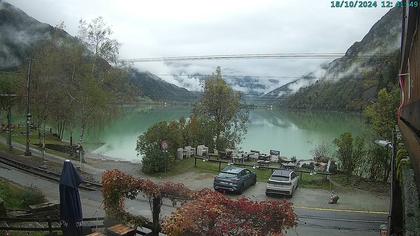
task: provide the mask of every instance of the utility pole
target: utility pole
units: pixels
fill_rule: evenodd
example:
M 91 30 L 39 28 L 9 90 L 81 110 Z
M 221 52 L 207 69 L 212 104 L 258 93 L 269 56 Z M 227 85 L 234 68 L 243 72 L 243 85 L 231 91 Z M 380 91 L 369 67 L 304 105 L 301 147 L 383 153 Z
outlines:
M 8 140 L 7 140 L 9 148 L 9 151 L 12 151 L 13 150 L 12 141 L 12 134 L 11 125 L 12 127 L 11 120 L 11 104 L 9 104 L 8 109 L 7 117 L 8 123 Z
M 31 156 L 30 146 L 30 138 L 29 140 L 30 130 L 31 117 L 30 108 L 30 88 L 32 63 L 32 59 L 29 59 L 28 71 L 27 80 L 27 107 L 26 114 L 27 112 L 26 119 L 26 145 L 25 156 Z

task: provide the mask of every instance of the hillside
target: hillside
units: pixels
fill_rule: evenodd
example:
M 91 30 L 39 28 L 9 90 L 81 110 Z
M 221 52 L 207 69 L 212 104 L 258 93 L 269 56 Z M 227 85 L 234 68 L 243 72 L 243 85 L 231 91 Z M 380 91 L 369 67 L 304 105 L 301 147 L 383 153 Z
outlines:
M 41 41 L 49 38 L 54 30 L 54 27 L 40 22 L 29 16 L 22 11 L 7 3 L 0 0 L 0 70 L 20 66 L 24 58 L 31 54 L 31 50 Z
M 316 79 L 316 77 L 312 74 L 307 74 L 309 75 L 302 76 L 302 78 L 297 79 L 283 85 L 263 95 L 262 98 L 268 100 L 273 99 L 271 100 L 281 99 L 285 98 L 297 92 L 300 88 L 308 86 L 314 83 Z
M 136 87 L 140 89 L 142 96 L 148 97 L 156 101 L 172 101 L 185 102 L 192 101 L 198 98 L 198 93 L 192 92 L 185 89 L 169 83 L 163 80 L 157 76 L 149 72 L 140 72 L 136 70 L 132 70 L 130 73 L 130 80 Z
M 367 106 L 370 102 L 376 98 L 377 91 L 382 88 L 394 86 L 397 82 L 396 77 L 398 72 L 399 52 L 401 28 L 401 19 L 402 15 L 401 8 L 393 8 L 378 21 L 373 26 L 360 42 L 355 42 L 346 52 L 344 56 L 331 62 L 322 68 L 319 76 L 315 77 L 304 77 L 282 86 L 268 93 L 264 96 L 268 98 L 276 98 L 281 97 L 280 105 L 300 109 L 351 110 L 356 111 L 360 110 Z M 300 85 L 299 89 L 295 88 Z
M 59 32 L 59 36 L 63 38 L 70 39 L 74 42 L 78 43 L 77 38 L 72 36 L 64 31 L 56 28 L 48 24 L 42 23 L 29 16 L 24 12 L 10 4 L 0 0 L 0 70 L 12 70 L 22 65 L 26 58 L 30 57 L 37 46 L 44 41 L 49 39 L 54 32 Z M 185 89 L 181 88 L 169 83 L 150 73 L 137 72 L 133 69 L 131 79 L 139 94 L 157 100 L 188 101 L 197 98 L 196 94 Z

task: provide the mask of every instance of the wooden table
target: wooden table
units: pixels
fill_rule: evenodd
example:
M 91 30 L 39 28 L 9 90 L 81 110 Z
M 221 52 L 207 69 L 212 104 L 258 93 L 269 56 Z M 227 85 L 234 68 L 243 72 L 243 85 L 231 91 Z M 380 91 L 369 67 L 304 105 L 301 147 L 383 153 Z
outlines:
M 232 158 L 232 162 L 235 163 L 244 163 L 244 158 L 240 156 L 235 156 L 233 157 Z
M 99 232 L 95 232 L 93 233 L 92 233 L 86 236 L 105 236 L 105 235 Z
M 121 236 L 135 236 L 136 232 L 135 229 L 133 229 L 127 226 L 122 224 L 118 224 L 108 228 L 107 230 L 110 235 Z
M 259 167 L 269 167 L 270 165 L 270 161 L 260 160 L 258 160 L 257 163 Z

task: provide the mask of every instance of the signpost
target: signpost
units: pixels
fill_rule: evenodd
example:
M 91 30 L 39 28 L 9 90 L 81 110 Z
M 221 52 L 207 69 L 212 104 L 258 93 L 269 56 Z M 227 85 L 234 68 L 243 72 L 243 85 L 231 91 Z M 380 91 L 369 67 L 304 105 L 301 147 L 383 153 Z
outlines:
M 165 162 L 165 174 L 167 171 L 168 161 L 168 157 L 167 153 L 168 145 L 167 140 L 166 142 L 165 140 L 161 142 L 161 149 L 164 154 Z

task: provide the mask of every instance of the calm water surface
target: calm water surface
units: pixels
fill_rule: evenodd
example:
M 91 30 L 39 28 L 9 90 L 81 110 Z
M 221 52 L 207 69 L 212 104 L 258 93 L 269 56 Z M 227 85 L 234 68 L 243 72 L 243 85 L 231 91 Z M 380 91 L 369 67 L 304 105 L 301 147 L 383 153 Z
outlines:
M 334 138 L 338 137 L 341 133 L 349 131 L 356 135 L 361 134 L 365 128 L 361 116 L 347 113 L 325 112 L 302 112 L 278 110 L 261 110 L 252 110 L 250 113 L 250 121 L 248 125 L 248 131 L 240 147 L 243 151 L 249 151 L 250 149 L 259 150 L 266 153 L 271 149 L 280 150 L 283 155 L 289 157 L 295 156 L 299 159 L 306 159 L 311 158 L 311 152 L 316 145 L 323 143 L 331 143 Z M 97 127 L 88 131 L 87 142 L 91 144 L 93 153 L 106 156 L 113 159 L 131 161 L 136 162 L 141 161 L 135 150 L 137 137 L 151 126 L 160 121 L 168 121 L 190 116 L 191 108 L 185 107 L 150 107 L 148 108 L 132 108 L 128 109 L 118 118 L 101 127 Z

